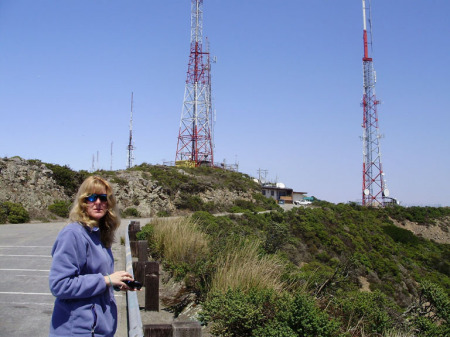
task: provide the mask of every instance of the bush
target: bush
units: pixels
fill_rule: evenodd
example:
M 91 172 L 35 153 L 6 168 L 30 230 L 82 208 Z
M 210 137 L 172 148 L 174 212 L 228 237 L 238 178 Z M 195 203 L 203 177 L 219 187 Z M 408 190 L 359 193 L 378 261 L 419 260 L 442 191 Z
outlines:
M 271 222 L 267 227 L 266 233 L 266 240 L 264 244 L 264 248 L 267 253 L 272 254 L 281 248 L 287 241 L 289 234 L 289 227 L 284 224 L 280 224 L 275 222 Z
M 165 210 L 161 210 L 157 212 L 157 216 L 160 217 L 169 217 L 171 213 L 169 211 Z
M 131 207 L 126 209 L 122 212 L 122 216 L 125 217 L 140 217 L 140 214 L 136 208 L 133 208 Z
M 442 337 L 450 335 L 450 300 L 448 296 L 440 286 L 428 281 L 424 281 L 420 286 L 419 298 L 414 308 L 411 313 L 411 318 L 416 329 L 420 332 L 420 336 L 433 337 Z
M 2 224 L 8 222 L 13 224 L 20 223 L 25 223 L 29 222 L 30 218 L 29 214 L 26 210 L 21 204 L 7 201 L 0 203 L 0 219 Z
M 210 294 L 207 301 L 203 305 L 203 310 L 200 314 L 200 320 L 206 323 L 211 323 L 211 332 L 215 335 L 227 337 L 238 337 L 253 336 L 253 331 L 267 324 L 271 318 L 275 316 L 276 306 L 276 297 L 274 292 L 269 290 L 251 290 L 247 294 L 238 289 L 234 290 L 229 290 L 225 293 L 219 292 Z
M 374 333 L 382 333 L 388 329 L 393 327 L 392 309 L 394 305 L 384 294 L 379 291 L 371 292 L 365 292 L 355 291 L 339 297 L 336 301 L 336 309 L 340 312 L 348 319 L 348 326 L 351 327 L 361 326 L 365 333 L 369 334 Z
M 292 329 L 300 336 L 308 336 L 333 337 L 338 336 L 339 323 L 329 317 L 326 313 L 316 306 L 313 299 L 299 292 L 297 292 L 289 303 L 290 305 L 287 311 L 279 313 L 282 318 L 287 317 L 287 322 Z
M 4 203 L 0 203 L 0 224 L 4 224 L 7 223 L 8 208 L 7 207 Z
M 422 241 L 424 241 L 419 239 L 419 238 L 410 231 L 406 229 L 401 228 L 394 225 L 388 225 L 383 227 L 383 231 L 392 238 L 395 242 L 399 242 L 405 244 L 416 245 Z
M 52 205 L 48 206 L 48 210 L 53 213 L 60 217 L 67 218 L 69 215 L 70 210 L 71 206 L 71 202 L 69 201 L 57 200 L 59 201 L 55 201 Z
M 252 336 L 255 337 L 271 337 L 275 336 L 280 337 L 298 337 L 299 335 L 292 329 L 289 326 L 286 322 L 279 322 L 275 320 L 269 322 L 266 326 L 258 328 L 257 329 L 253 331 Z
M 235 290 L 229 290 L 225 293 L 220 292 L 211 294 L 203 306 L 203 310 L 200 314 L 200 319 L 207 323 L 211 323 L 211 331 L 214 335 L 233 337 L 258 336 L 258 337 L 279 336 L 285 337 L 304 336 L 334 337 L 339 335 L 337 322 L 331 319 L 327 314 L 316 307 L 313 300 L 305 295 L 298 293 L 293 296 L 285 292 L 280 295 L 272 290 L 260 290 L 252 289 L 246 293 L 236 288 Z
M 50 164 L 46 163 L 45 166 L 53 172 L 53 177 L 58 185 L 63 186 L 65 194 L 71 197 L 76 193 L 79 187 L 84 180 L 89 174 L 85 171 L 81 171 L 79 172 L 73 171 L 68 165 L 62 166 L 55 164 Z
M 203 206 L 204 204 L 202 200 L 199 196 L 195 195 L 191 195 L 186 193 L 182 193 L 179 199 L 176 203 L 177 208 L 181 209 L 185 209 L 193 211 L 199 211 L 203 210 Z
M 156 180 L 159 184 L 170 196 L 174 196 L 179 189 L 182 184 L 187 184 L 191 180 L 189 176 L 181 173 L 181 171 L 177 168 L 161 166 L 154 166 L 147 163 L 143 163 L 130 169 L 136 171 L 142 171 L 145 173 L 150 173 L 153 180 Z

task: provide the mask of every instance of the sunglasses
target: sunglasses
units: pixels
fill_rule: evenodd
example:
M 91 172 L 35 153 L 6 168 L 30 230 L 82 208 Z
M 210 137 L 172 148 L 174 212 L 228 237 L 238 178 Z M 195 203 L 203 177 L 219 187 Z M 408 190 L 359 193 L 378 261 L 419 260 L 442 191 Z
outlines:
M 100 199 L 101 202 L 107 202 L 107 194 L 96 194 L 94 193 L 85 198 L 85 200 L 89 202 L 94 202 L 98 200 L 96 199 Z

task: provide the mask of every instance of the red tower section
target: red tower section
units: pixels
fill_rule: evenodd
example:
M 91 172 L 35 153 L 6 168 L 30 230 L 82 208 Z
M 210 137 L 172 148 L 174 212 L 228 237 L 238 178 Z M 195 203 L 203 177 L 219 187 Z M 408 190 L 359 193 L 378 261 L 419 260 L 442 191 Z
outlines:
M 191 34 L 190 53 L 185 90 L 183 107 L 181 117 L 175 161 L 176 165 L 187 166 L 214 165 L 213 155 L 212 130 L 211 84 L 209 51 L 203 52 L 203 46 L 202 29 L 203 13 L 202 8 L 203 4 L 203 0 L 191 0 Z

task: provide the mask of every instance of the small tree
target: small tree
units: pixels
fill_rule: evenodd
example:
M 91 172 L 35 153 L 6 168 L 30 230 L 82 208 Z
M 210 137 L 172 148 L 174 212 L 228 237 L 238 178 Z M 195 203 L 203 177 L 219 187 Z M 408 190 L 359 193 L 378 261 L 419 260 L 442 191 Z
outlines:
M 7 201 L 0 203 L 0 219 L 4 224 L 4 221 L 14 224 L 17 223 L 24 223 L 29 222 L 30 218 L 29 214 L 25 208 L 21 204 Z M 4 218 L 6 214 L 6 219 Z
M 48 210 L 53 213 L 60 217 L 67 218 L 69 215 L 71 204 L 71 202 L 69 201 L 58 200 L 48 207 Z
M 418 300 L 407 311 L 411 316 L 415 328 L 420 332 L 420 336 L 432 337 L 444 337 L 450 335 L 450 299 L 443 289 L 434 283 L 425 280 L 420 286 L 420 291 Z

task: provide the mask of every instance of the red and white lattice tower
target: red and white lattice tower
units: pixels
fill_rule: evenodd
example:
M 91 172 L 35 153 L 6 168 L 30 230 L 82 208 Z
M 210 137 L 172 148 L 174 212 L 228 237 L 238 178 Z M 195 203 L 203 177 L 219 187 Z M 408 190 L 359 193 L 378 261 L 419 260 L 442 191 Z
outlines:
M 369 23 L 369 34 L 372 35 L 370 13 L 370 4 L 366 8 L 366 1 L 362 0 L 363 10 L 363 35 L 364 47 L 363 68 L 364 80 L 363 84 L 364 90 L 362 102 L 363 110 L 363 138 L 363 171 L 362 194 L 362 205 L 367 206 L 385 206 L 386 198 L 390 195 L 386 186 L 384 174 L 382 167 L 380 146 L 379 142 L 381 137 L 379 131 L 377 107 L 380 102 L 376 98 L 375 91 L 376 75 L 373 66 L 373 60 L 369 56 L 367 22 Z M 368 10 L 369 18 L 365 15 Z
M 128 152 L 127 167 L 127 168 L 131 168 L 133 166 L 134 156 L 134 152 L 133 136 L 132 132 L 133 120 L 133 91 L 131 94 L 131 111 L 130 115 L 129 134 L 129 143 L 127 147 Z
M 183 107 L 181 117 L 177 148 L 175 161 L 177 165 L 197 166 L 204 165 L 213 166 L 214 162 L 213 158 L 212 129 L 211 84 L 209 50 L 203 51 L 202 49 L 203 43 L 202 32 L 203 10 L 202 12 L 203 0 L 191 0 L 191 32 L 190 53 L 185 90 Z

